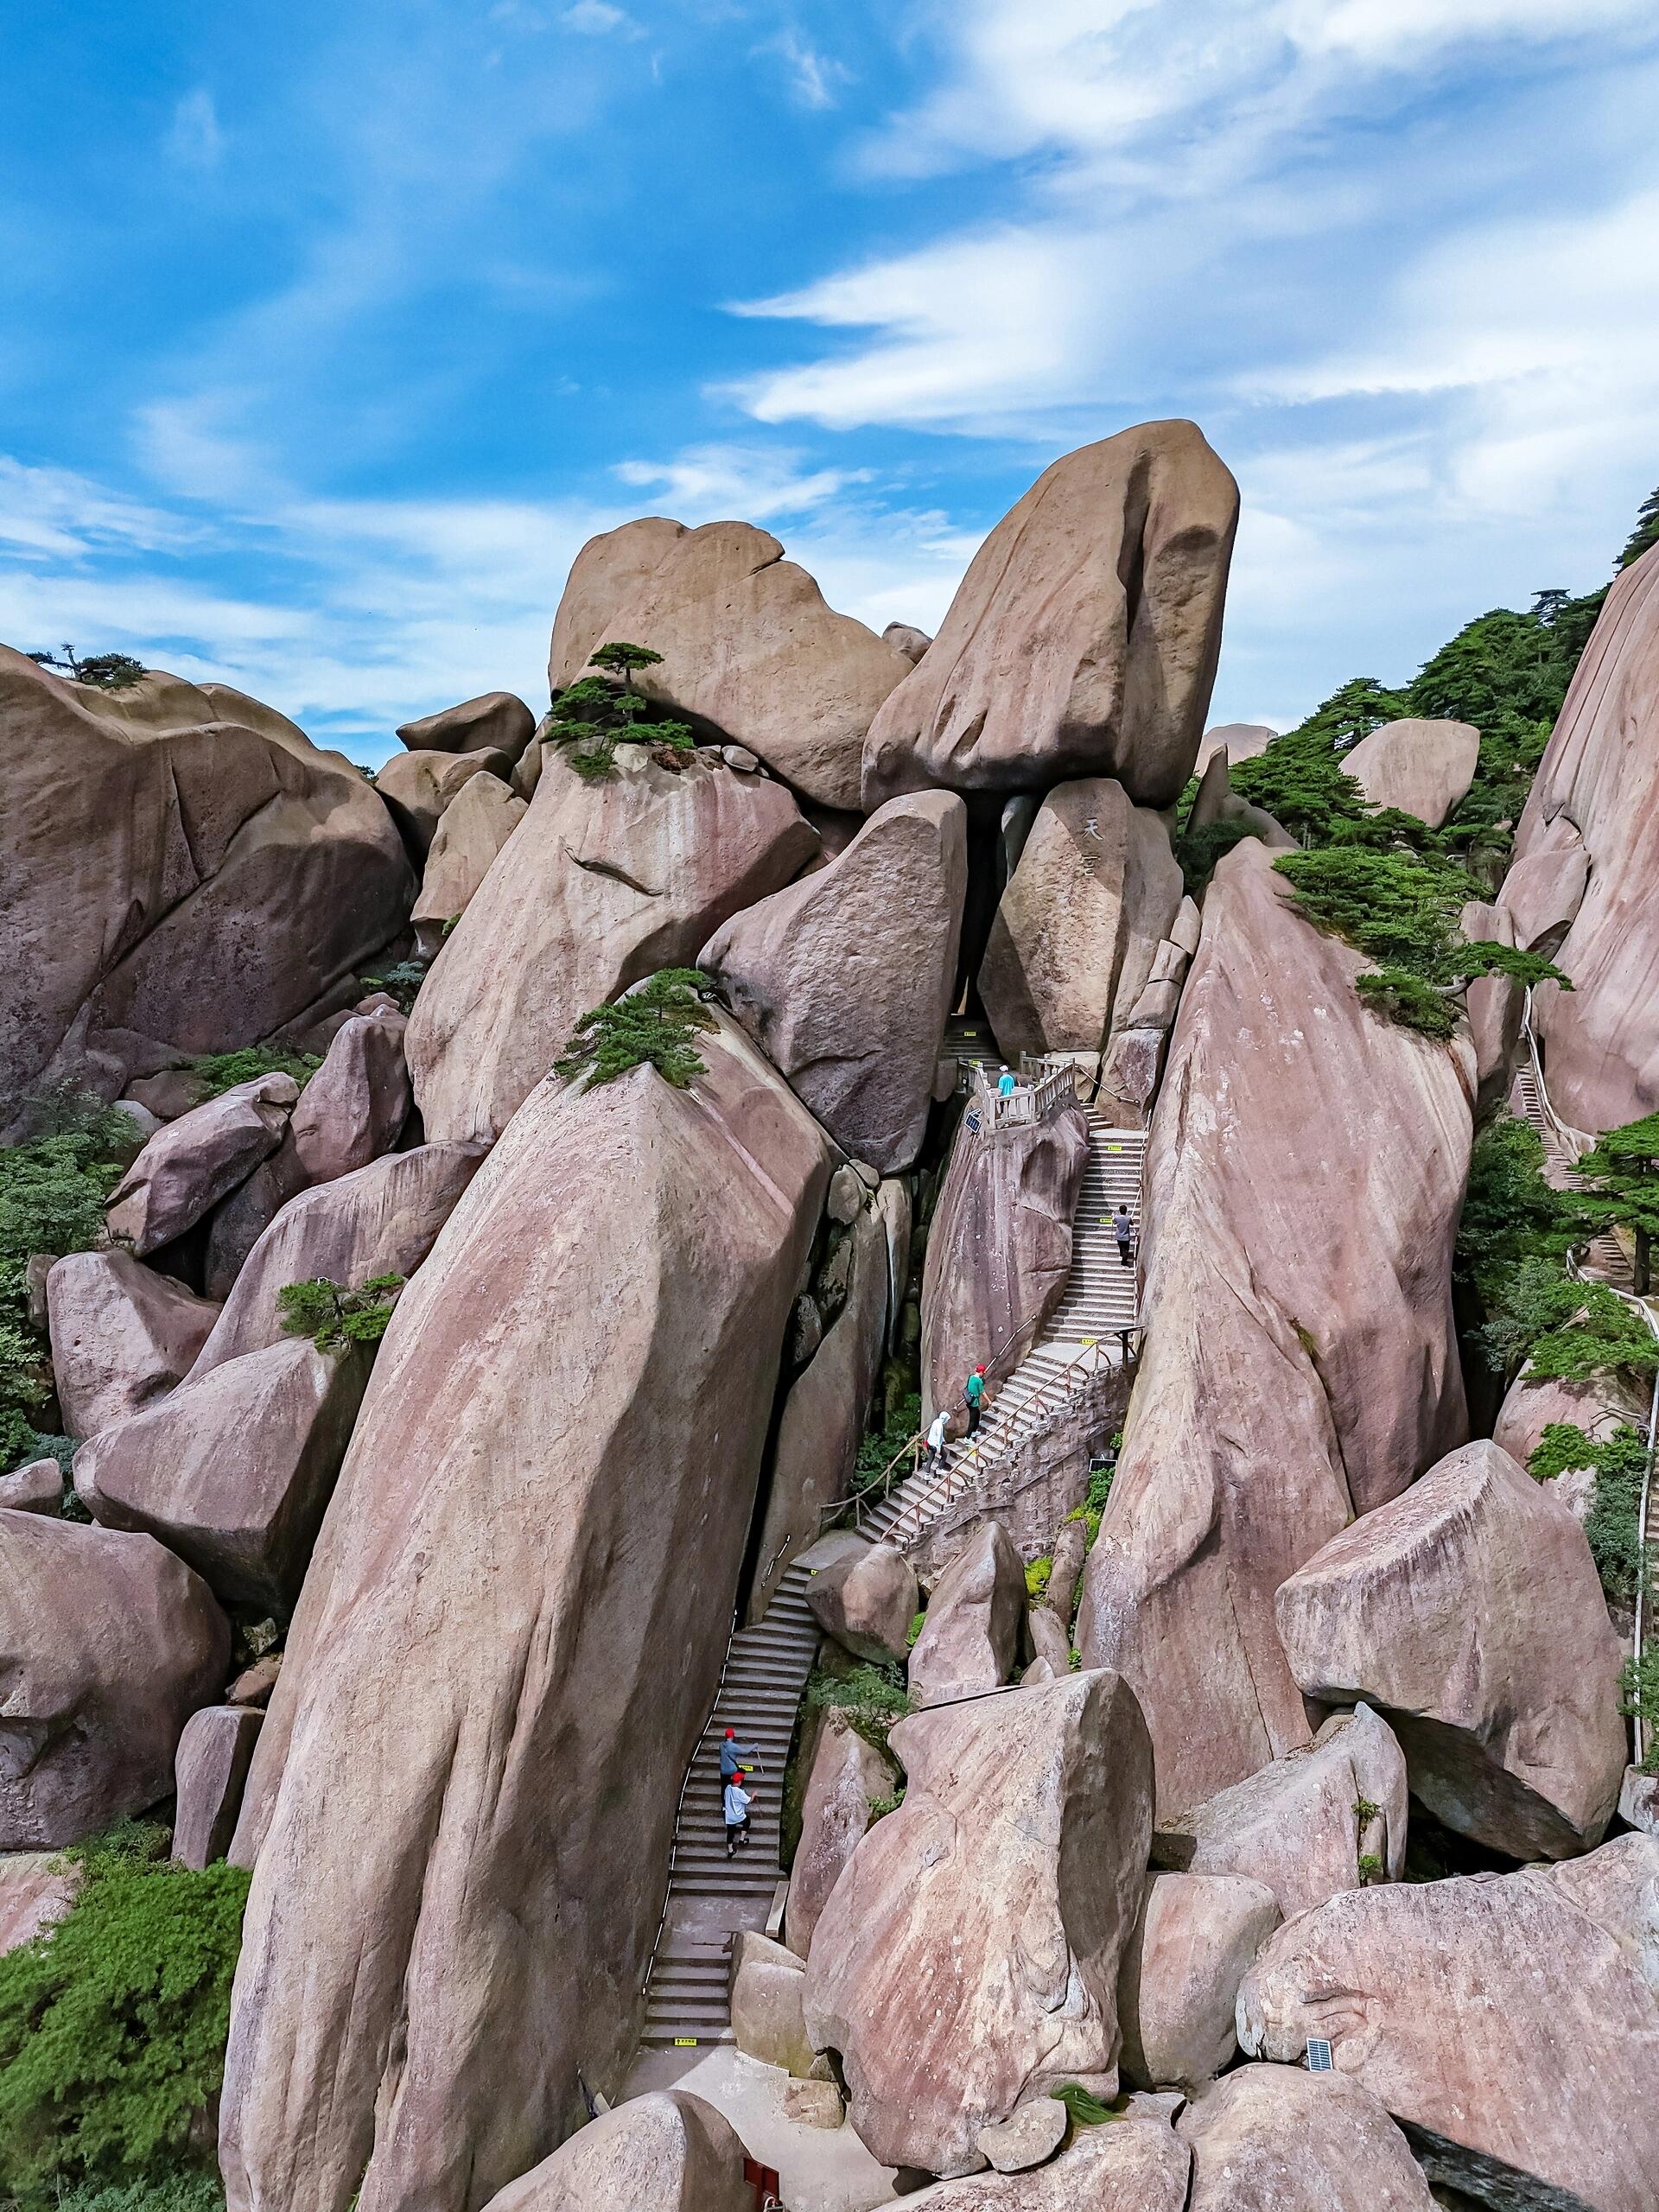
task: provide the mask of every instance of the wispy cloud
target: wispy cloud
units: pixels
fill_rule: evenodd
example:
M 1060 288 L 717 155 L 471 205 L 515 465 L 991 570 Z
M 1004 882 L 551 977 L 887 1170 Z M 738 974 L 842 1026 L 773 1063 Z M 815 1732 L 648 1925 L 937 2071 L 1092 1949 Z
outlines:
M 597 36 L 620 35 L 636 40 L 645 35 L 643 28 L 623 10 L 609 3 L 609 0 L 575 0 L 575 3 L 561 10 L 559 20 L 566 29 L 584 35 Z
M 841 62 L 816 48 L 798 29 L 789 28 L 763 43 L 755 51 L 780 61 L 790 95 L 799 106 L 813 110 L 830 110 L 836 105 L 844 87 L 852 81 L 852 73 Z
M 206 87 L 197 87 L 176 102 L 164 147 L 169 159 L 183 168 L 206 171 L 217 168 L 224 153 L 225 137 L 219 121 L 213 94 Z
M 776 516 L 810 513 L 822 509 L 852 486 L 869 481 L 871 471 L 804 467 L 803 454 L 793 448 L 768 448 L 735 444 L 707 444 L 689 448 L 667 461 L 627 460 L 617 464 L 613 472 L 621 482 L 658 494 L 677 519 L 697 523 L 718 519 L 765 520 Z

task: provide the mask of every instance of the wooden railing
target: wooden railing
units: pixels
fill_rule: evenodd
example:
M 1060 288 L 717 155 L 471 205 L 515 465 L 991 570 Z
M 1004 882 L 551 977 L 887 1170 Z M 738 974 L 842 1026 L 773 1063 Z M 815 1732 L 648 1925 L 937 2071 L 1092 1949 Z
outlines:
M 1076 1102 L 1076 1069 L 1071 1061 L 1040 1062 L 1042 1071 L 1033 1083 L 1020 1082 L 1008 1093 L 1001 1096 L 982 1066 L 974 1067 L 969 1086 L 969 1127 L 982 1134 L 1001 1127 L 1039 1123 L 1060 1104 Z

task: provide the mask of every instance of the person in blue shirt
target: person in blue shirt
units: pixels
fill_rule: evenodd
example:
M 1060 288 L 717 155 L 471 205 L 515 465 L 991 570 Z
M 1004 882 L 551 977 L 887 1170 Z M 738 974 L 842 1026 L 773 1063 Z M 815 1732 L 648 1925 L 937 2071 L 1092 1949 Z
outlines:
M 1005 1067 L 1002 1071 L 998 1081 L 997 1090 L 1000 1098 L 1005 1098 L 1012 1096 L 1017 1087 L 1016 1079 L 1012 1072 Z

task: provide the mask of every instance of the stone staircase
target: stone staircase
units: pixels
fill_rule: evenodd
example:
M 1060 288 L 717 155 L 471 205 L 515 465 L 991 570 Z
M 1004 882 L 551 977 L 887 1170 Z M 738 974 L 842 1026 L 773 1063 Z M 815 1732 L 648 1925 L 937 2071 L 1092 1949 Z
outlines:
M 1510 1099 L 1511 1109 L 1535 1128 L 1545 1147 L 1545 1179 L 1556 1190 L 1572 1188 L 1576 1156 L 1548 1109 L 1535 1061 L 1523 1055 L 1516 1072 Z M 1610 1231 L 1594 1237 L 1580 1255 L 1579 1268 L 1583 1276 L 1630 1296 L 1634 1292 L 1634 1255 Z

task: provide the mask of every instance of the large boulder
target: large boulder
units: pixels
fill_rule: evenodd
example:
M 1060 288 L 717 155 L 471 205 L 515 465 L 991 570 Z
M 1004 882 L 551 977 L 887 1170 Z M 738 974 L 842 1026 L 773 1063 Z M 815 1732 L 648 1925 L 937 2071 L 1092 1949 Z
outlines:
M 289 1200 L 256 1243 L 191 1372 L 198 1377 L 227 1361 L 284 1340 L 278 1294 L 287 1285 L 321 1278 L 353 1288 L 378 1275 L 410 1276 L 425 1261 L 442 1228 L 485 1156 L 481 1144 L 433 1143 L 391 1155 Z
M 160 726 L 124 711 L 131 695 L 67 683 L 10 649 L 0 647 L 0 929 L 10 954 L 0 983 L 0 1129 L 40 1082 L 89 1080 L 106 1096 L 180 1056 L 237 1047 L 271 1033 L 385 946 L 403 927 L 415 886 L 395 825 L 372 790 L 345 759 L 251 727 L 191 686 L 171 678 Z
M 74 1455 L 76 1495 L 100 1525 L 154 1535 L 194 1567 L 221 1600 L 285 1615 L 292 1609 L 362 1401 L 372 1355 L 363 1346 L 334 1357 L 303 1339 L 291 1338 L 219 1365 L 150 1408 L 102 1432 Z
M 967 883 L 966 809 L 951 793 L 931 792 L 896 800 L 879 810 L 831 864 L 735 915 L 704 946 L 696 963 L 721 982 L 739 1020 L 844 1150 L 888 1174 L 911 1167 L 925 1135 L 935 1073 L 955 989 L 957 951 Z
M 1516 1858 L 1563 1858 L 1599 1841 L 1616 1806 L 1625 1757 L 1618 1694 L 1620 1656 L 1587 1540 L 1573 1514 L 1493 1442 L 1480 1440 L 1455 1451 L 1403 1494 L 1340 1532 L 1280 1587 L 1274 1613 L 1292 1674 L 1306 1696 L 1331 1702 L 1362 1696 L 1385 1710 L 1406 1752 L 1413 1791 L 1445 1825 Z
M 1117 1991 L 1123 2078 L 1145 2089 L 1171 2084 L 1190 2094 L 1223 2071 L 1236 2054 L 1235 2005 L 1243 1974 L 1282 1916 L 1273 1891 L 1258 1881 L 1238 1876 L 1158 1872 L 1148 1878 L 1137 1921 L 1121 1961 Z
M 1649 550 L 1616 579 L 1577 670 L 1517 827 L 1516 868 L 1499 898 L 1517 912 L 1518 941 L 1535 941 L 1548 918 L 1571 916 L 1551 957 L 1573 981 L 1570 994 L 1547 983 L 1535 992 L 1533 1017 L 1545 1052 L 1552 1102 L 1568 1124 L 1591 1133 L 1624 1124 L 1659 1108 L 1659 1027 L 1652 1018 L 1652 977 L 1659 964 L 1659 905 L 1650 894 L 1659 864 L 1659 750 L 1651 741 L 1659 706 L 1659 551 Z M 1531 881 L 1535 856 L 1554 855 L 1546 886 Z M 1581 863 L 1588 868 L 1581 900 L 1570 898 Z
M 427 856 L 419 893 L 411 914 L 418 949 L 429 959 L 435 956 L 443 941 L 447 926 L 465 911 L 506 842 L 527 811 L 527 803 L 499 777 L 485 774 L 472 778 L 442 817 Z
M 397 727 L 396 734 L 405 747 L 412 751 L 463 753 L 494 750 L 503 753 L 515 763 L 533 735 L 537 721 L 531 709 L 518 696 L 493 690 Z
M 0 1850 L 67 1846 L 156 1802 L 172 1789 L 175 1751 L 187 1718 L 220 1693 L 230 1655 L 230 1626 L 200 1578 L 151 1538 L 86 1527 L 35 1514 L 0 1510 Z
M 1171 421 L 1145 424 L 1065 455 L 1047 469 L 981 545 L 929 651 L 877 714 L 865 747 L 862 796 L 867 809 L 900 791 L 937 785 L 963 791 L 1033 791 L 1078 777 L 1113 776 L 1137 804 L 1170 805 L 1192 772 L 1215 674 L 1238 497 L 1236 482 L 1192 423 Z
M 1162 1864 L 1197 1874 L 1243 1876 L 1267 1887 L 1287 1918 L 1344 1890 L 1400 1878 L 1404 1867 L 1408 1820 L 1407 1764 L 1395 1736 L 1378 1716 L 1363 1706 L 1351 1715 L 1332 1716 L 1311 1749 L 1295 1750 L 1212 1797 L 1188 1815 L 1170 1816 L 1156 1834 L 1154 1855 Z
M 1277 2066 L 1242 2067 L 1180 2113 L 1176 2130 L 1192 2152 L 1192 2179 L 1186 2212 L 1434 2212 L 1434 2198 L 1406 2139 L 1376 2098 L 1352 2082 L 1332 2074 L 1312 2075 Z
M 1016 1065 L 1020 1053 L 1100 1053 L 1112 1033 L 1123 1027 L 1153 969 L 1155 956 L 1181 905 L 1184 882 L 1164 821 L 1150 809 L 1134 806 L 1121 785 L 1107 777 L 1064 783 L 1045 797 L 997 909 L 978 979 L 981 997 L 1003 1057 Z
M 300 1089 L 292 1077 L 276 1071 L 231 1088 L 165 1125 L 145 1144 L 111 1195 L 105 1214 L 110 1234 L 142 1257 L 172 1242 L 198 1222 L 281 1143 Z
M 563 1052 L 579 1016 L 658 969 L 690 964 L 714 930 L 732 914 L 783 886 L 816 850 L 816 838 L 787 791 L 774 781 L 737 774 L 705 752 L 677 771 L 655 764 L 640 747 L 621 747 L 610 775 L 586 783 L 560 754 L 550 758 L 523 825 L 485 881 L 428 973 L 405 1040 L 416 1096 L 429 1138 L 493 1138 Z
M 1542 1439 L 1545 1427 L 1555 1424 L 1575 1426 L 1599 1439 L 1605 1439 L 1619 1426 L 1634 1426 L 1644 1431 L 1651 1407 L 1651 1394 L 1617 1371 L 1598 1373 L 1582 1381 L 1538 1376 L 1524 1367 L 1504 1395 L 1495 1421 L 1492 1441 L 1524 1468 Z
M 817 2078 L 823 2069 L 806 2033 L 804 2018 L 804 1958 L 755 1930 L 739 1930 L 733 1941 L 729 2018 L 738 2050 L 767 2065 L 781 2068 L 797 2078 Z
M 886 1543 L 856 1549 L 816 1573 L 805 1595 L 810 1610 L 825 1632 L 853 1656 L 878 1663 L 906 1663 L 909 1628 L 920 1603 L 917 1576 L 902 1550 Z
M 1006 1352 L 1008 1364 L 1024 1354 L 1064 1293 L 1072 1257 L 1072 1224 L 1089 1152 L 1088 1120 L 1081 1106 L 1066 1104 L 1037 1122 L 989 1126 L 983 1099 L 976 1109 L 985 1123 L 975 1131 L 965 1118 L 957 1135 L 928 1234 L 922 1297 L 922 1375 L 925 1412 L 958 1407 L 969 1371 Z
M 64 1917 L 75 1901 L 85 1878 L 82 1866 L 49 1852 L 0 1853 L 0 1956 L 33 1940 Z
M 584 2126 L 550 2157 L 488 2200 L 487 2212 L 753 2212 L 755 2197 L 744 2177 L 745 2146 L 718 2109 L 690 2093 L 669 2089 L 631 2099 Z
M 871 1805 L 894 1794 L 900 1777 L 893 1762 L 861 1733 L 843 1710 L 828 1709 L 813 1753 L 803 1806 L 800 1834 L 790 1873 L 784 1930 L 791 1950 L 804 1960 L 808 1956 L 817 1924 L 842 1872 L 870 1825 Z
M 220 1307 L 118 1250 L 75 1253 L 54 1262 L 47 1279 L 53 1370 L 67 1434 L 87 1439 L 168 1392 L 190 1370 L 218 1317 Z
M 1631 1834 L 1559 1866 L 1347 1892 L 1278 1929 L 1245 1979 L 1237 2005 L 1240 2042 L 1251 2055 L 1294 2064 L 1313 2036 L 1330 2042 L 1335 2072 L 1361 2085 L 1433 2149 L 1438 2175 L 1494 2206 L 1555 2212 L 1568 2200 L 1605 2212 L 1649 2212 L 1659 2151 L 1659 2110 L 1651 2091 L 1659 2062 L 1659 1995 L 1654 1987 L 1655 1885 L 1659 1880 L 1659 1840 Z
M 860 1842 L 818 1919 L 808 1964 L 805 2018 L 816 2047 L 841 2055 L 854 2128 L 878 2160 L 948 2177 L 981 2169 L 980 2130 L 1007 2119 L 1020 2103 L 1071 2080 L 1108 2096 L 1116 2089 L 1118 1963 L 1138 1908 L 1151 1824 L 1151 1746 L 1135 1698 L 1119 1677 L 1097 1672 L 902 1720 L 890 1739 L 909 1777 L 906 1799 Z
M 335 1034 L 321 1066 L 309 1079 L 291 1118 L 291 1137 L 299 1166 L 308 1184 L 321 1185 L 368 1164 L 392 1147 L 408 1116 L 411 1096 L 403 1045 L 407 1023 L 402 1015 L 383 1012 L 349 1018 Z
M 633 678 L 637 689 L 755 753 L 809 798 L 831 809 L 858 809 L 861 746 L 879 707 L 911 670 L 908 655 L 855 620 L 830 610 L 810 575 L 782 557 L 783 547 L 771 534 L 744 523 L 718 522 L 692 530 L 664 518 L 646 518 L 591 539 L 572 566 L 552 632 L 548 675 L 556 691 L 579 678 L 597 645 L 619 639 L 650 645 L 664 658 Z
M 918 1707 L 937 1705 L 994 1689 L 1008 1681 L 1018 1651 L 1026 1611 L 1026 1586 L 1023 1562 L 1007 1531 L 999 1522 L 985 1521 L 969 1535 L 935 1586 L 920 1632 L 909 1655 L 908 1683 L 912 1700 Z
M 1475 727 L 1453 720 L 1403 719 L 1375 728 L 1342 756 L 1342 768 L 1357 782 L 1365 798 L 1374 806 L 1410 813 L 1433 829 L 1440 829 L 1467 793 L 1478 765 L 1480 734 Z
M 221 2157 L 232 2207 L 343 2202 L 362 2180 L 362 2212 L 425 2200 L 472 2212 L 554 2146 L 582 2111 L 581 2082 L 614 2095 L 639 2033 L 642 1978 L 663 1909 L 677 1797 L 721 1673 L 789 1312 L 802 1282 L 830 1166 L 823 1135 L 733 1023 L 697 1039 L 705 1071 L 682 1091 L 645 1066 L 599 1090 L 546 1082 L 514 1116 L 394 1313 L 291 1630 L 232 1857 L 255 1868 L 236 1986 L 222 2111 Z
M 511 774 L 514 762 L 500 752 L 408 751 L 393 755 L 375 775 L 375 788 L 396 821 L 412 854 L 423 860 L 428 854 L 443 815 L 473 778 L 487 772 L 502 781 Z
M 1497 974 L 1477 977 L 1469 986 L 1464 1001 L 1477 1063 L 1478 1115 L 1484 1116 L 1509 1094 L 1523 1021 L 1526 987 L 1512 977 Z M 1459 910 L 1459 930 L 1465 940 L 1514 946 L 1516 941 L 1513 918 L 1506 908 L 1480 901 L 1469 901 Z
M 178 1864 L 199 1871 L 225 1856 L 232 1839 L 245 1783 L 264 1714 L 256 1708 L 229 1704 L 203 1707 L 185 1725 L 175 1757 L 175 1804 L 172 1856 Z
M 884 2212 L 1186 2212 L 1190 2154 L 1169 2123 L 1166 2099 L 1131 2098 L 1127 2112 L 1116 2121 L 1075 2129 L 1072 2139 L 1056 2158 L 1033 2170 L 1012 2173 L 985 2172 L 963 2179 L 942 2182 L 891 2201 Z
M 1089 1554 L 1077 1638 L 1087 1665 L 1118 1667 L 1141 1694 L 1157 1746 L 1160 1807 L 1186 1808 L 1312 1738 L 1313 1726 L 1279 1642 L 1271 1605 L 1278 1586 L 1356 1515 L 1382 1503 L 1464 1439 L 1466 1416 L 1449 1292 L 1452 1246 L 1468 1166 L 1474 1073 L 1466 1039 L 1436 1044 L 1377 1018 L 1353 990 L 1362 957 L 1297 917 L 1261 845 L 1247 840 L 1221 861 L 1205 898 L 1201 942 L 1185 988 L 1148 1145 L 1144 1307 L 1151 1319 L 1102 1534 Z
M 1212 758 L 1220 752 L 1231 765 L 1257 757 L 1281 734 L 1268 726 L 1235 723 L 1213 726 L 1205 731 L 1201 741 L 1195 764 L 1195 772 L 1201 778 Z

